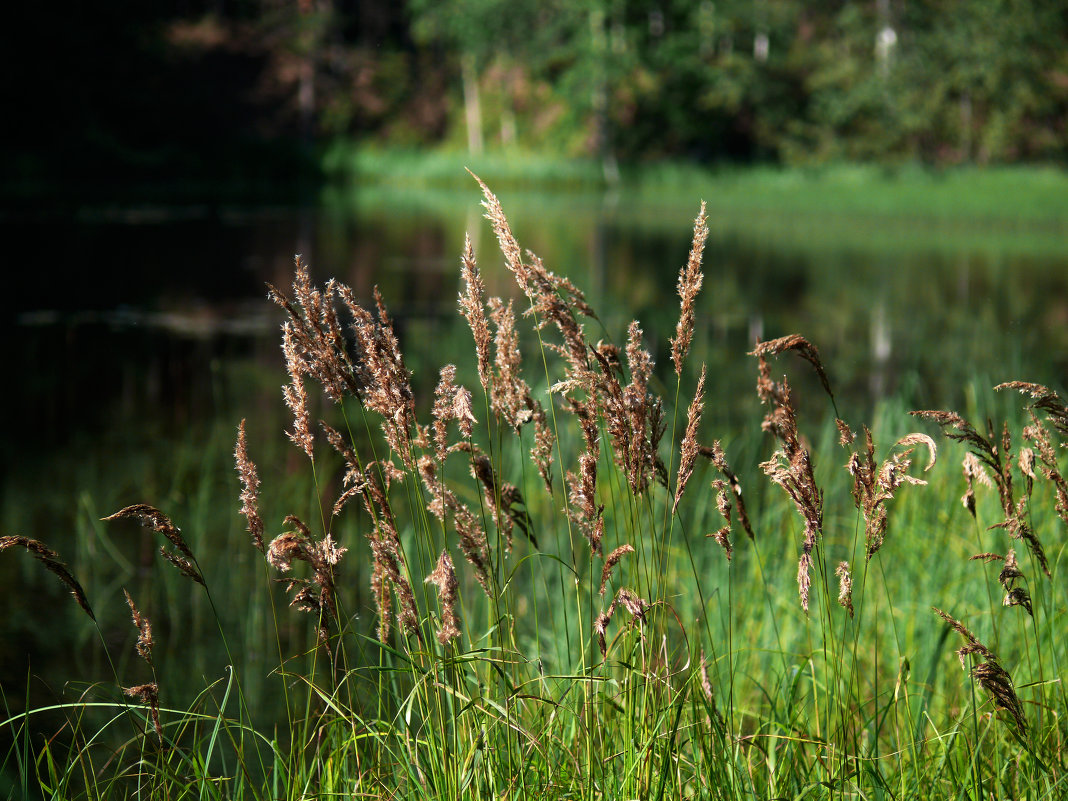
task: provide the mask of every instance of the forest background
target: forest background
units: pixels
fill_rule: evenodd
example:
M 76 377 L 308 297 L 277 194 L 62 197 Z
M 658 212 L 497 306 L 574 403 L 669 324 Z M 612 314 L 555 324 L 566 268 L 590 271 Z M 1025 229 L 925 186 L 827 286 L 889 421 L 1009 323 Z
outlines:
M 73 3 L 58 16 L 48 4 L 22 4 L 8 11 L 6 107 L 11 110 L 0 174 L 7 198 L 54 197 L 57 186 L 76 193 L 181 180 L 185 192 L 196 192 L 197 182 L 256 196 L 354 164 L 347 147 L 520 152 L 595 161 L 609 183 L 627 166 L 669 159 L 713 165 L 763 163 L 801 165 L 848 161 L 930 165 L 1063 161 L 1068 151 L 1068 12 L 1061 4 L 956 0 L 803 3 L 798 0 L 740 0 L 640 3 L 617 0 L 459 0 L 455 2 L 354 0 Z

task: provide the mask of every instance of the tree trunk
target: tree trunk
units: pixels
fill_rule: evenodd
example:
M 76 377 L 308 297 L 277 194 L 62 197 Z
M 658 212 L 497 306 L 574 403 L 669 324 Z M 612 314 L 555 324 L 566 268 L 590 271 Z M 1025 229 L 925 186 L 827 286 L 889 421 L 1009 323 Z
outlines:
M 462 73 L 465 114 L 469 153 L 476 155 L 481 154 L 483 149 L 483 139 L 478 78 L 473 56 L 465 55 L 462 61 Z

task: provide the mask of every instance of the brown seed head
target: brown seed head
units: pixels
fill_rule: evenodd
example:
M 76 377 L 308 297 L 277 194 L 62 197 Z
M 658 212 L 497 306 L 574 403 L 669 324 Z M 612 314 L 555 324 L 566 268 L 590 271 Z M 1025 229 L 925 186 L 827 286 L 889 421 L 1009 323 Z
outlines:
M 154 644 L 150 622 L 147 617 L 143 616 L 136 606 L 130 594 L 124 589 L 124 596 L 131 611 L 133 623 L 139 632 L 136 647 L 138 653 L 151 667 L 152 663 L 151 653 Z
M 634 547 L 629 544 L 625 544 L 618 547 L 611 552 L 606 559 L 602 571 L 599 593 L 602 597 L 605 592 L 608 581 L 615 566 L 617 565 L 624 555 L 635 552 Z
M 470 394 L 454 383 L 456 368 L 451 364 L 441 367 L 439 383 L 435 391 L 435 399 L 432 411 L 436 457 L 439 463 L 444 461 L 448 452 L 448 422 L 455 419 L 460 422 L 461 430 L 466 432 L 466 436 L 470 436 L 471 427 L 469 421 L 457 415 L 466 413 L 473 420 L 470 408 Z M 459 397 L 462 392 L 467 394 L 466 409 Z
M 836 418 L 835 422 L 839 432 L 839 444 L 843 446 L 848 446 L 855 440 L 855 436 L 851 429 L 843 420 Z
M 243 418 L 238 429 L 238 437 L 235 449 L 235 456 L 236 468 L 242 487 L 240 498 L 242 502 L 240 513 L 246 517 L 248 530 L 252 537 L 254 546 L 263 553 L 265 548 L 263 540 L 264 524 L 259 514 L 258 503 L 260 481 L 256 466 L 251 460 L 248 454 L 245 422 Z
M 717 543 L 724 551 L 728 563 L 732 561 L 733 549 L 729 536 L 730 532 L 730 525 L 721 528 L 705 536 L 714 539 Z
M 461 261 L 461 272 L 465 288 L 459 297 L 460 308 L 472 332 L 476 349 L 479 377 L 484 390 L 488 392 L 491 378 L 490 346 L 491 340 L 484 305 L 485 287 L 478 269 L 470 236 L 465 237 L 464 251 Z
M 441 608 L 442 624 L 437 636 L 443 645 L 460 636 L 455 607 L 458 585 L 452 561 L 447 551 L 443 550 L 434 570 L 426 577 L 425 582 L 437 586 Z
M 155 731 L 161 743 L 163 742 L 163 734 L 159 714 L 159 708 L 158 685 L 154 682 L 121 689 L 129 697 L 136 698 L 139 702 L 148 706 L 150 717 Z
M 800 335 L 794 334 L 763 342 L 758 342 L 754 350 L 748 354 L 762 358 L 769 355 L 776 355 L 787 350 L 793 350 L 813 366 L 822 385 L 829 397 L 834 398 L 824 367 L 821 362 L 817 348 Z
M 88 602 L 83 589 L 70 572 L 64 563 L 59 560 L 59 555 L 37 540 L 17 535 L 0 537 L 0 552 L 14 546 L 20 547 L 27 551 L 67 586 L 76 602 L 87 615 L 95 621 L 95 616 Z
M 466 505 L 459 501 L 455 495 L 438 476 L 436 463 L 429 456 L 424 455 L 418 458 L 418 469 L 431 500 L 427 504 L 427 509 L 444 524 L 451 514 L 453 526 L 458 535 L 461 549 L 467 559 L 474 568 L 477 579 L 488 596 L 492 597 L 491 564 L 489 544 L 484 530 L 475 516 Z
M 845 561 L 841 561 L 836 569 L 836 575 L 839 579 L 839 591 L 838 600 L 839 604 L 846 608 L 851 618 L 854 616 L 854 609 L 852 599 L 852 581 L 849 563 Z
M 706 374 L 706 365 L 702 365 L 701 373 L 693 399 L 688 409 L 686 430 L 681 443 L 681 451 L 679 468 L 676 483 L 676 490 L 672 510 L 672 515 L 676 512 L 683 493 L 692 474 L 699 451 L 697 436 L 704 405 L 703 401 L 704 397 Z
M 121 519 L 132 519 L 162 535 L 177 549 L 178 553 L 169 550 L 161 545 L 160 554 L 184 576 L 206 586 L 202 575 L 196 565 L 194 556 L 178 529 L 166 515 L 156 508 L 146 504 L 136 504 L 124 508 L 102 520 L 111 521 Z
M 681 376 L 682 364 L 689 350 L 693 338 L 695 301 L 703 282 L 701 267 L 703 251 L 708 234 L 706 208 L 703 201 L 698 215 L 695 220 L 692 246 L 687 264 L 681 269 L 678 281 L 678 291 L 681 301 L 681 311 L 675 336 L 672 340 L 672 358 L 677 375 Z

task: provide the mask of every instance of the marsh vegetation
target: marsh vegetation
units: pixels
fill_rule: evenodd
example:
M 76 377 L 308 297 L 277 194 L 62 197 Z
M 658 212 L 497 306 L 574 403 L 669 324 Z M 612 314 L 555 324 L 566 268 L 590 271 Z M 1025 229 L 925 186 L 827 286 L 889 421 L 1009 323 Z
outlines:
M 1058 393 L 1037 384 L 969 385 L 967 409 L 909 412 L 908 390 L 843 392 L 831 350 L 810 334 L 749 338 L 752 321 L 709 327 L 703 259 L 710 222 L 702 205 L 677 281 L 678 308 L 647 323 L 597 309 L 578 286 L 521 246 L 498 198 L 483 185 L 485 215 L 500 252 L 468 242 L 458 250 L 462 345 L 440 343 L 451 359 L 429 367 L 436 349 L 409 324 L 403 347 L 383 293 L 315 281 L 299 259 L 291 287 L 270 289 L 283 320 L 286 443 L 277 433 L 282 413 L 207 431 L 196 462 L 175 467 L 174 509 L 129 487 L 102 498 L 82 497 L 84 527 L 70 552 L 57 554 L 39 538 L 14 533 L 0 540 L 5 562 L 34 556 L 71 591 L 86 620 L 73 633 L 107 680 L 69 686 L 56 701 L 5 714 L 11 796 L 273 798 L 333 797 L 486 798 L 1058 797 L 1063 794 L 1064 717 L 1061 564 L 1068 493 L 1059 462 L 1068 413 Z M 233 452 L 228 482 L 209 456 Z M 414 377 L 408 347 L 421 351 Z M 220 525 L 219 502 L 234 510 Z

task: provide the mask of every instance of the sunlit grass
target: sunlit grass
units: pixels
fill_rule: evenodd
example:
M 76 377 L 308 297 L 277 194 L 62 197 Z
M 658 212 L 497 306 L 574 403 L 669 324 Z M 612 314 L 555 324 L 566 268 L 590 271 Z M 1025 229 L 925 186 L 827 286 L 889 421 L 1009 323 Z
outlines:
M 933 222 L 975 230 L 993 224 L 1008 235 L 1017 226 L 1048 226 L 1062 234 L 1068 205 L 1068 174 L 1057 165 L 964 167 L 932 169 L 915 164 L 873 165 L 833 163 L 813 166 L 702 166 L 687 162 L 661 161 L 624 165 L 618 187 L 606 182 L 603 168 L 595 159 L 568 159 L 531 151 L 490 151 L 479 155 L 447 150 L 397 150 L 336 144 L 325 151 L 324 168 L 328 175 L 351 179 L 364 188 L 377 183 L 388 184 L 392 189 L 417 188 L 424 190 L 467 189 L 466 167 L 500 189 L 533 191 L 557 189 L 595 193 L 623 191 L 628 198 L 671 199 L 687 208 L 693 197 L 704 197 L 711 210 L 736 218 L 762 211 L 820 219 L 823 224 L 840 216 L 927 225 Z

